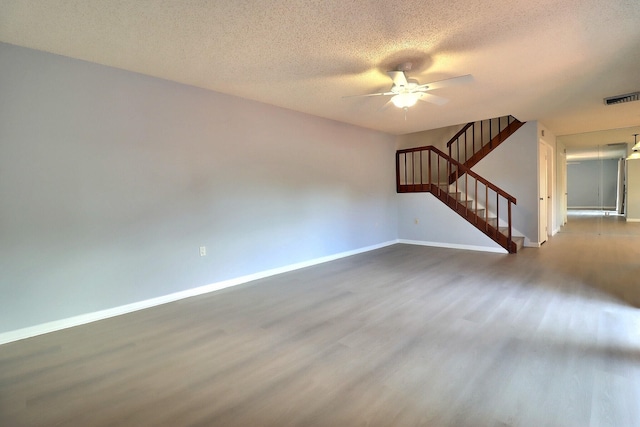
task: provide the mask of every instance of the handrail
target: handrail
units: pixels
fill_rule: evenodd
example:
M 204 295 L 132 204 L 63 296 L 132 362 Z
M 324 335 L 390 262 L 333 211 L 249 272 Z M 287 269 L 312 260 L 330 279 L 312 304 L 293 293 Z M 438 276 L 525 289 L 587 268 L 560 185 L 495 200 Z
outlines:
M 463 134 L 469 129 L 469 127 L 473 126 L 475 122 L 469 122 L 457 133 L 447 142 L 446 146 L 449 147 Z
M 516 205 L 516 198 L 508 193 L 507 192 L 476 173 L 445 153 L 433 146 L 424 146 L 422 147 L 410 148 L 397 151 L 397 155 L 405 153 L 424 151 L 433 151 L 450 162 L 452 163 L 465 173 L 475 178 Z M 399 171 L 396 175 L 399 176 Z

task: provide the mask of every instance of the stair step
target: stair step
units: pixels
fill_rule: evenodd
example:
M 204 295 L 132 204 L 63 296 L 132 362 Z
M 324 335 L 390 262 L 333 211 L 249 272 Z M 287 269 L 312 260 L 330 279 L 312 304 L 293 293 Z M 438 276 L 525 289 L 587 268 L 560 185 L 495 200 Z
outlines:
M 523 247 L 524 245 L 524 240 L 525 238 L 521 236 L 513 236 L 512 239 L 516 244 L 517 250 L 518 253 Z
M 512 240 L 516 245 L 517 251 L 518 251 L 523 247 L 525 238 L 522 236 L 512 236 Z M 499 232 L 504 235 L 508 237 L 508 227 L 499 227 Z

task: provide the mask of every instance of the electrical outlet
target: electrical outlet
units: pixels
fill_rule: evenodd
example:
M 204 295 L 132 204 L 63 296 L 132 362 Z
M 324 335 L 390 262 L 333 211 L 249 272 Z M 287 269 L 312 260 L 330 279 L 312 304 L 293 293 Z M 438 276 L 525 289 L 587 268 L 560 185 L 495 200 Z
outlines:
M 206 246 L 201 246 L 199 249 L 200 256 L 203 257 L 201 256 L 206 256 Z

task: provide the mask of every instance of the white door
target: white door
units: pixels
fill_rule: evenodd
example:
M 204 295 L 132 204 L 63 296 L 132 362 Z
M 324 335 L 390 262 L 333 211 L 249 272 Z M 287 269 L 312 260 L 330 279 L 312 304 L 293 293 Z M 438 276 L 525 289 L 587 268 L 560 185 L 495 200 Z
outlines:
M 546 242 L 548 234 L 548 175 L 548 165 L 547 160 L 548 156 L 546 147 L 542 142 L 539 145 L 539 216 L 538 214 L 539 222 L 539 235 L 538 240 L 540 244 Z

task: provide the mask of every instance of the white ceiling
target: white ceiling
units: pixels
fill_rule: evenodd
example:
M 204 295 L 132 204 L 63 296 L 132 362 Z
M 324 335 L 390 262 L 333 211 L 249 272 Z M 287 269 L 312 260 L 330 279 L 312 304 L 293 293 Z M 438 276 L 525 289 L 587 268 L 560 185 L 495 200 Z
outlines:
M 0 0 L 0 41 L 72 57 L 226 93 L 394 134 L 404 134 L 513 113 L 520 120 L 540 120 L 558 136 L 640 125 L 640 102 L 605 107 L 602 98 L 640 90 L 640 0 L 454 0 L 440 1 L 408 0 L 382 1 L 310 0 L 44 0 Z M 386 100 L 381 97 L 346 98 L 342 96 L 389 90 L 391 82 L 385 73 L 408 61 L 414 65 L 409 75 L 423 83 L 471 73 L 474 81 L 464 85 L 434 90 L 433 94 L 451 99 L 443 107 L 420 102 L 406 114 L 394 107 L 379 111 Z

